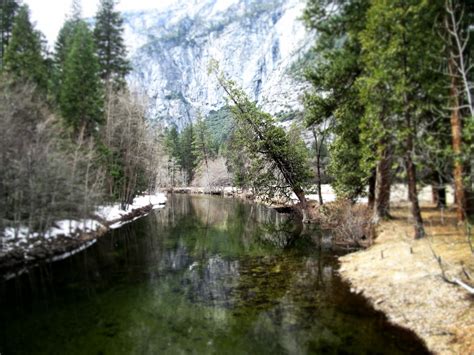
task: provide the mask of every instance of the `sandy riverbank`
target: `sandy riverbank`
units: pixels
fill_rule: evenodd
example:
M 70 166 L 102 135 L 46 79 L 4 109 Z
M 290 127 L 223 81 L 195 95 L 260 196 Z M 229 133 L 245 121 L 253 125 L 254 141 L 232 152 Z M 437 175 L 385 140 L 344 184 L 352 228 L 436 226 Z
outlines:
M 451 278 L 462 274 L 462 266 L 474 275 L 474 258 L 462 228 L 456 226 L 453 211 L 442 213 L 432 208 L 424 208 L 423 214 L 430 237 L 423 240 L 412 240 L 413 231 L 408 216 L 407 205 L 393 209 L 394 220 L 383 222 L 378 228 L 378 237 L 369 249 L 350 254 L 340 258 L 341 264 L 340 273 L 351 285 L 355 292 L 360 292 L 371 301 L 375 308 L 384 312 L 393 323 L 411 329 L 423 339 L 431 351 L 440 354 L 474 354 L 474 297 L 458 286 L 449 284 L 442 279 L 440 267 L 433 255 L 433 251 L 442 258 L 447 270 L 447 276 Z

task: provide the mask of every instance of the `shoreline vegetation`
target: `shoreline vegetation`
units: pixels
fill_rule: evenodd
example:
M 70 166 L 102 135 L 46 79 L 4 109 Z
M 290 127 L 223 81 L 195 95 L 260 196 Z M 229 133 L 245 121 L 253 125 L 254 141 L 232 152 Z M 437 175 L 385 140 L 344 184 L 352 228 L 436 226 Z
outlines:
M 210 133 L 208 112 L 189 110 L 187 119 L 175 123 L 150 110 L 153 99 L 126 83 L 135 63 L 129 61 L 124 36 L 124 21 L 113 0 L 101 0 L 93 24 L 82 16 L 81 1 L 76 0 L 59 33 L 52 54 L 45 47 L 41 32 L 35 29 L 28 6 L 17 0 L 8 0 L 1 9 L 0 79 L 0 277 L 14 277 L 30 266 L 67 257 L 93 244 L 97 238 L 164 205 L 167 197 L 162 193 L 140 197 L 142 191 L 153 191 L 170 186 L 216 185 L 212 188 L 171 188 L 169 192 L 220 195 L 260 202 L 283 213 L 296 213 L 303 223 L 316 223 L 331 232 L 334 249 L 357 252 L 341 257 L 341 275 L 395 323 L 415 331 L 434 353 L 473 354 L 474 238 L 471 224 L 474 213 L 474 93 L 473 38 L 474 5 L 461 1 L 334 1 L 308 0 L 301 17 L 309 31 L 317 34 L 309 51 L 316 56 L 301 68 L 308 89 L 301 92 L 301 110 L 287 126 L 281 115 L 265 113 L 259 101 L 261 80 L 253 94 L 245 92 L 239 78 L 232 78 L 215 59 L 209 58 L 207 84 L 218 87 L 229 106 L 222 108 L 217 121 L 225 117 L 233 128 L 223 128 L 219 138 Z M 311 141 L 304 140 L 304 131 L 313 135 Z M 212 97 L 203 91 L 196 98 Z
M 461 229 L 455 222 L 455 209 L 438 210 L 427 203 L 428 193 L 421 194 L 423 217 L 427 220 L 429 238 L 415 240 L 409 237 L 411 227 L 407 202 L 403 198 L 406 194 L 401 185 L 395 187 L 392 195 L 395 201 L 391 220 L 383 221 L 376 227 L 375 238 L 354 239 L 354 235 L 366 234 L 370 217 L 364 201 L 351 205 L 337 200 L 328 186 L 323 187 L 327 204 L 320 206 L 313 200 L 314 196 L 310 194 L 308 200 L 315 207 L 317 219 L 312 221 L 333 232 L 334 237 L 333 244 L 335 248 L 345 250 L 349 253 L 339 258 L 341 266 L 339 272 L 343 279 L 351 285 L 351 291 L 364 295 L 375 309 L 382 311 L 393 324 L 412 330 L 423 340 L 431 351 L 442 354 L 455 353 L 473 353 L 474 343 L 469 335 L 474 331 L 474 310 L 469 294 L 463 289 L 447 283 L 443 278 L 445 272 L 450 278 L 466 270 L 474 270 L 474 263 L 470 254 L 469 245 Z M 34 235 L 26 242 L 20 242 L 21 238 L 11 239 L 17 247 L 0 256 L 0 270 L 6 279 L 15 277 L 42 262 L 52 262 L 66 258 L 89 247 L 109 231 L 147 215 L 154 209 L 164 207 L 167 198 L 164 193 L 216 195 L 262 203 L 280 212 L 289 213 L 298 205 L 296 201 L 285 203 L 281 201 L 268 202 L 260 199 L 248 191 L 232 187 L 177 187 L 152 195 L 140 196 L 124 211 L 119 204 L 100 207 L 96 210 L 95 217 L 87 222 L 73 224 L 77 228 L 61 234 L 57 223 L 52 238 L 42 238 L 43 243 L 36 244 Z M 445 271 L 441 269 L 433 253 L 440 256 L 447 267 Z
M 354 235 L 362 235 L 367 232 L 370 216 L 363 200 L 351 206 L 336 199 L 325 186 L 327 204 L 320 206 L 313 202 L 314 196 L 310 195 L 309 201 L 315 206 L 317 219 L 314 223 L 320 223 L 323 228 L 331 229 L 335 235 L 333 245 L 337 248 L 349 250 L 349 253 L 339 258 L 341 266 L 339 272 L 343 279 L 351 285 L 351 291 L 364 295 L 375 309 L 382 311 L 393 324 L 412 330 L 422 339 L 430 350 L 438 354 L 469 354 L 474 352 L 474 341 L 471 336 L 474 331 L 474 309 L 472 305 L 472 296 L 465 289 L 449 283 L 445 279 L 452 279 L 464 273 L 470 275 L 468 270 L 474 270 L 474 262 L 468 240 L 462 227 L 456 223 L 456 212 L 454 207 L 441 210 L 430 204 L 430 189 L 421 189 L 420 196 L 423 217 L 427 225 L 427 238 L 419 240 L 410 238 L 412 223 L 409 214 L 409 205 L 407 199 L 406 186 L 396 184 L 392 190 L 392 200 L 391 219 L 383 221 L 374 229 L 373 236 L 362 239 L 353 239 Z M 169 188 L 168 192 L 190 194 L 206 194 L 237 198 L 262 203 L 252 193 L 229 187 L 208 189 L 200 187 Z M 287 212 L 296 205 L 276 203 L 263 203 L 277 210 Z M 453 202 L 453 197 L 450 193 L 446 196 L 449 202 Z
M 54 223 L 52 228 L 42 234 L 31 232 L 26 228 L 12 229 L 8 228 L 2 232 L 6 235 L 2 240 L 0 251 L 0 273 L 5 280 L 14 277 L 43 262 L 51 262 L 64 259 L 81 251 L 95 243 L 96 240 L 104 235 L 109 231 L 120 227 L 135 220 L 145 216 L 155 209 L 163 208 L 167 199 L 164 193 L 137 196 L 132 203 L 123 209 L 120 203 L 98 207 L 93 215 L 88 220 L 65 220 Z

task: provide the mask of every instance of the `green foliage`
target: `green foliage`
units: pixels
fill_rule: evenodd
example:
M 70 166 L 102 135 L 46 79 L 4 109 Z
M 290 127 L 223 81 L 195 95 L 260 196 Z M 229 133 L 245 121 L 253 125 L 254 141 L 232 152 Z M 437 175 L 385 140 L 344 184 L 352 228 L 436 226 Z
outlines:
M 210 132 L 206 123 L 202 118 L 201 114 L 198 114 L 196 122 L 194 126 L 194 138 L 193 142 L 194 156 L 196 157 L 197 161 L 196 165 L 199 165 L 200 162 L 204 161 L 207 166 L 209 158 L 210 159 L 214 156 L 214 152 L 212 149 L 212 138 Z
M 176 126 L 173 126 L 165 132 L 165 145 L 167 153 L 172 160 L 176 161 L 180 168 L 185 173 L 186 181 L 188 185 L 192 182 L 198 162 L 198 153 L 196 147 L 196 138 L 194 126 L 192 123 L 183 128 L 182 132 L 178 132 Z
M 227 163 L 227 168 L 229 172 L 232 176 L 233 181 L 233 185 L 240 188 L 246 188 L 251 187 L 252 183 L 252 179 L 249 170 L 249 163 L 250 159 L 248 156 L 247 150 L 242 147 L 239 141 L 239 138 L 236 132 L 231 132 L 228 140 L 226 146 L 226 148 L 223 153 Z
M 191 123 L 184 128 L 180 135 L 179 144 L 179 157 L 178 162 L 186 174 L 186 178 L 188 185 L 192 182 L 197 164 L 197 159 L 195 150 L 193 146 L 193 143 L 195 139 L 194 132 L 194 125 Z
M 270 115 L 260 110 L 236 84 L 218 72 L 217 64 L 214 64 L 214 69 L 211 65 L 210 70 L 216 72 L 219 81 L 228 96 L 229 101 L 233 104 L 231 108 L 235 122 L 234 141 L 239 153 L 248 158 L 248 178 L 256 192 L 262 197 L 271 198 L 277 195 L 289 196 L 290 192 L 300 193 L 304 188 L 309 186 L 312 176 L 308 161 L 308 152 L 301 140 L 287 134 L 283 128 L 277 125 L 275 119 Z
M 225 106 L 216 111 L 210 111 L 204 120 L 209 132 L 211 139 L 211 143 L 215 152 L 224 146 L 230 137 L 233 127 L 233 122 L 232 113 L 230 107 Z
M 30 81 L 34 83 L 42 90 L 46 90 L 48 79 L 48 72 L 45 60 L 42 55 L 42 51 L 41 34 L 33 26 L 30 20 L 29 9 L 27 5 L 22 5 L 14 21 L 12 35 L 11 39 L 6 51 L 4 59 L 4 70 L 10 73 L 16 80 Z
M 116 0 L 101 0 L 99 10 L 96 16 L 94 32 L 94 36 L 100 68 L 100 76 L 107 88 L 111 84 L 113 90 L 118 90 L 124 88 L 126 84 L 125 77 L 130 72 L 130 66 L 128 61 L 126 47 L 123 38 L 123 20 L 120 13 L 114 10 Z
M 365 24 L 365 15 L 369 4 L 367 0 L 338 1 L 328 0 L 309 0 L 304 15 L 305 22 L 308 27 L 317 31 L 319 35 L 313 51 L 318 54 L 317 59 L 314 66 L 308 68 L 305 75 L 307 80 L 312 84 L 312 91 L 306 94 L 304 101 L 305 107 L 305 118 L 308 126 L 318 126 L 326 125 L 334 138 L 330 145 L 330 161 L 328 170 L 333 181 L 332 186 L 339 197 L 348 198 L 353 200 L 363 193 L 369 175 L 370 167 L 363 164 L 363 145 L 361 141 L 360 123 L 365 109 L 359 98 L 359 88 L 354 84 L 363 71 L 363 66 L 360 60 L 361 48 L 358 37 Z M 334 6 L 338 11 L 328 11 Z M 370 150 L 367 155 L 366 159 L 370 157 Z
M 392 136 L 398 154 L 403 155 L 406 151 L 405 141 L 408 135 L 417 135 L 418 142 L 422 143 L 425 137 L 421 135 L 421 127 L 428 125 L 436 115 L 435 108 L 441 106 L 446 93 L 442 76 L 433 74 L 434 68 L 440 67 L 442 58 L 435 55 L 425 55 L 425 53 L 441 53 L 442 47 L 441 37 L 432 29 L 441 10 L 440 7 L 425 1 L 409 0 L 411 1 L 374 1 L 368 13 L 367 26 L 360 36 L 364 51 L 363 59 L 365 71 L 364 75 L 359 79 L 360 97 L 366 108 L 364 119 L 365 140 L 368 147 L 378 145 L 381 150 L 380 142 Z
M 59 32 L 57 39 L 55 43 L 55 48 L 53 60 L 53 71 L 51 80 L 52 82 L 52 93 L 56 103 L 59 103 L 61 88 L 64 81 L 64 70 L 66 59 L 69 53 L 71 48 L 71 44 L 74 37 L 74 32 L 79 21 L 71 19 L 67 19 L 64 23 Z
M 170 156 L 174 157 L 179 160 L 179 133 L 176 126 L 174 124 L 172 127 L 167 129 L 165 132 L 165 141 L 166 153 Z
M 81 129 L 85 129 L 85 134 L 90 135 L 95 134 L 103 120 L 103 91 L 100 83 L 99 72 L 99 66 L 97 58 L 95 54 L 95 48 L 91 32 L 88 28 L 86 23 L 81 21 L 76 26 L 71 43 L 71 47 L 66 59 L 64 66 L 64 81 L 61 88 L 60 99 L 60 106 L 61 112 L 68 126 L 72 128 L 74 132 L 78 133 Z
M 0 70 L 2 70 L 3 64 L 4 56 L 12 34 L 13 25 L 15 16 L 19 8 L 19 3 L 15 0 L 1 0 L 0 7 Z

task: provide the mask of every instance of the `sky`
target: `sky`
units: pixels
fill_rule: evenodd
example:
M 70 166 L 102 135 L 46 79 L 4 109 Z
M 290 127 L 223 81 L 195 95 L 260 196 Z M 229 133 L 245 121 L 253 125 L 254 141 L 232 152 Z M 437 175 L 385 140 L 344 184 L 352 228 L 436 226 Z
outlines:
M 72 0 L 22 0 L 30 7 L 32 20 L 36 24 L 36 28 L 42 32 L 48 40 L 51 47 L 54 43 L 57 35 L 63 23 L 66 16 L 70 11 Z M 153 8 L 162 8 L 178 0 L 120 0 L 117 9 L 121 11 L 136 10 L 141 10 Z M 99 0 L 82 0 L 83 13 L 84 17 L 93 17 L 96 12 L 98 6 Z

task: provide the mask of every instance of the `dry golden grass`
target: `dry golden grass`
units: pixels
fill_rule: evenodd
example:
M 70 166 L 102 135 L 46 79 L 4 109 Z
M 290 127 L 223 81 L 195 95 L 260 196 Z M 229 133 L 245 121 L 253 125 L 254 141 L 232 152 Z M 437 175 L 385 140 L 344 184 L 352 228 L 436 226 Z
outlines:
M 457 226 L 453 210 L 441 212 L 430 206 L 423 207 L 423 215 L 429 237 L 422 240 L 413 240 L 414 233 L 409 216 L 409 209 L 407 205 L 400 205 L 392 210 L 393 220 L 384 222 L 377 228 L 378 237 L 370 249 L 351 254 L 341 258 L 341 275 L 348 280 L 357 291 L 361 292 L 373 302 L 375 308 L 382 310 L 392 322 L 411 329 L 419 335 L 433 352 L 441 354 L 474 354 L 474 298 L 464 290 L 443 280 L 441 270 L 433 254 L 433 250 L 442 260 L 448 278 L 459 277 L 462 273 L 462 265 L 474 275 L 474 259 L 462 227 Z

